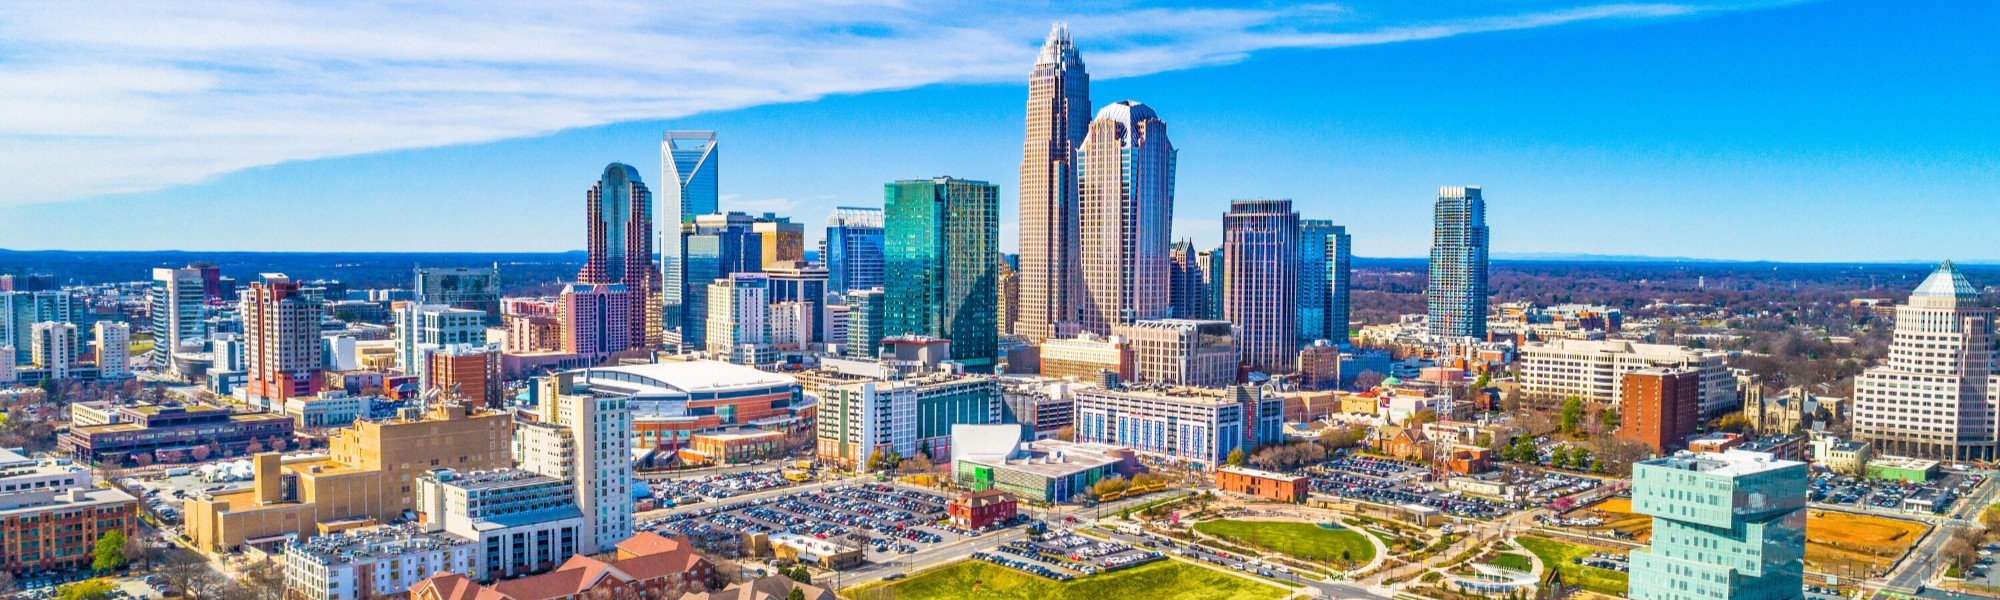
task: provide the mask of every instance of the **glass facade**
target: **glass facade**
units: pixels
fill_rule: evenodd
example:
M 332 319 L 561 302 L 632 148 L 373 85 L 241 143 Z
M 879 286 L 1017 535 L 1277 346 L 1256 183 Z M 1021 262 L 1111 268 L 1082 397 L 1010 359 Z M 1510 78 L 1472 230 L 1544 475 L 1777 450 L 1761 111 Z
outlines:
M 1808 469 L 1803 463 L 1772 459 L 1768 454 L 1734 451 L 1718 454 L 1685 454 L 1638 463 L 1633 470 L 1633 511 L 1654 517 L 1651 546 L 1632 551 L 1629 597 L 1642 600 L 1781 600 L 1801 597 Z
M 952 340 L 952 358 L 974 371 L 990 371 L 997 362 L 998 224 L 997 187 L 985 182 L 945 178 L 898 181 L 885 185 L 885 312 L 883 322 L 887 335 L 915 334 Z
M 1429 281 L 1427 295 L 1429 333 L 1440 336 L 1485 338 L 1488 286 L 1488 234 L 1481 188 L 1474 186 L 1446 186 L 1441 189 L 1435 205 L 1434 226 L 1434 243 L 1429 260 Z
M 716 133 L 709 131 L 671 131 L 664 134 L 661 146 L 661 181 L 663 185 L 660 217 L 656 219 L 664 233 L 660 251 L 664 276 L 663 295 L 664 322 L 669 329 L 678 329 L 684 322 L 680 308 L 683 296 L 688 293 L 684 268 L 680 263 L 682 252 L 682 238 L 679 233 L 684 225 L 692 223 L 697 216 L 719 212 L 717 177 L 719 158 Z M 704 295 L 698 289 L 695 295 Z
M 830 290 L 838 292 L 875 288 L 883 285 L 884 217 L 882 209 L 850 207 L 839 207 L 829 218 L 822 260 L 829 272 L 828 285 Z
M 741 213 L 698 215 L 694 221 L 682 226 L 682 262 L 685 279 L 680 294 L 681 304 L 679 327 L 680 343 L 688 348 L 699 349 L 706 346 L 707 295 L 708 285 L 736 273 L 759 271 L 761 264 L 761 236 L 753 231 L 751 216 Z

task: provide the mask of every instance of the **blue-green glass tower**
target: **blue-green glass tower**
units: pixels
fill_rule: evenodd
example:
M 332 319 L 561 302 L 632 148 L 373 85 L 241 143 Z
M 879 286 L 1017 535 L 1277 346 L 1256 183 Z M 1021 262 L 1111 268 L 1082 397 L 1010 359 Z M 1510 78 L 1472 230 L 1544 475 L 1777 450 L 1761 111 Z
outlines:
M 1785 600 L 1801 598 L 1808 470 L 1804 463 L 1775 459 L 1766 453 L 1731 451 L 1723 453 L 1684 454 L 1641 462 L 1634 465 L 1632 506 L 1636 512 L 1654 517 L 1651 547 L 1632 550 L 1628 597 L 1638 600 Z
M 974 372 L 990 371 L 997 362 L 998 348 L 997 307 L 998 257 L 998 187 L 985 182 L 941 177 L 932 179 L 896 181 L 885 185 L 884 229 L 885 301 L 884 327 L 888 335 L 914 334 L 950 339 L 953 358 Z

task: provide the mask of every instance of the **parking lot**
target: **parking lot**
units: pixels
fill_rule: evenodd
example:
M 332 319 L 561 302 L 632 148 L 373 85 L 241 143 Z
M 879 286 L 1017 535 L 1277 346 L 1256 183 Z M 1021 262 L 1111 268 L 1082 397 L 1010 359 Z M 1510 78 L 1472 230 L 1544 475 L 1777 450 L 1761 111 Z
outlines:
M 733 473 L 682 477 L 673 479 L 653 482 L 649 484 L 660 507 L 682 506 L 709 500 L 720 500 L 763 491 L 788 487 L 797 483 L 786 478 L 780 469 L 770 468 Z
M 1365 457 L 1345 457 L 1330 460 L 1306 470 L 1313 492 L 1387 505 L 1417 504 L 1437 509 L 1449 515 L 1468 518 L 1489 519 L 1503 517 L 1523 507 L 1518 504 L 1491 501 L 1448 490 L 1419 481 L 1426 470 L 1412 463 Z
M 156 475 L 148 477 L 129 477 L 117 481 L 126 489 L 131 491 L 144 502 L 148 510 L 169 525 L 178 525 L 182 516 L 180 512 L 183 499 L 203 491 L 216 491 L 250 486 L 250 481 L 220 469 L 212 470 L 207 476 L 189 469 L 176 468 L 167 472 L 175 475 Z
M 1926 483 L 1909 483 L 1891 480 L 1866 479 L 1824 472 L 1814 475 L 1809 490 L 1809 500 L 1816 503 L 1908 512 L 1936 514 L 1948 511 L 1961 497 L 1975 489 L 1984 479 L 1982 475 L 1950 472 Z
M 699 546 L 727 553 L 736 549 L 743 533 L 795 533 L 862 548 L 870 562 L 887 562 L 907 554 L 977 536 L 981 533 L 961 530 L 945 523 L 947 497 L 927 491 L 884 484 L 842 485 L 778 497 L 728 503 L 645 522 L 642 528 L 686 535 Z

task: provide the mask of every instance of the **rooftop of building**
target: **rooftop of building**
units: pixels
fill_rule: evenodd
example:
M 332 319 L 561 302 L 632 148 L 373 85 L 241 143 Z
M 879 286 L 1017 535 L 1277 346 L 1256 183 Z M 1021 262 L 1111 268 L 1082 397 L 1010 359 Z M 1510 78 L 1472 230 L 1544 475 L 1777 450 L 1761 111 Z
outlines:
M 639 387 L 644 391 L 675 393 L 707 393 L 741 391 L 796 385 L 798 381 L 791 376 L 718 361 L 690 360 L 581 369 L 573 372 L 578 375 L 577 383 L 599 384 L 621 387 Z
M 1672 355 L 1682 354 L 1711 355 L 1719 356 L 1724 353 L 1715 350 L 1695 349 L 1669 344 L 1653 344 L 1623 340 L 1588 340 L 1564 338 L 1541 342 L 1530 342 L 1521 347 L 1521 352 L 1551 351 L 1617 354 Z
M 1831 445 L 1832 451 L 1843 452 L 1859 452 L 1869 447 L 1866 442 L 1846 440 L 1837 441 Z
M 769 542 L 773 544 L 781 544 L 804 550 L 821 555 L 829 555 L 860 551 L 857 547 L 848 545 L 829 539 L 822 539 L 801 534 L 787 533 L 774 533 L 769 536 Z
M 1976 300 L 1978 296 L 1977 288 L 1971 285 L 1962 272 L 1950 261 L 1946 259 L 1911 293 L 1911 298 L 1938 298 L 1962 300 Z
M 287 554 L 297 554 L 319 564 L 334 565 L 371 561 L 473 544 L 470 540 L 440 533 L 425 533 L 414 524 L 382 526 L 332 533 L 290 543 L 286 547 Z
M 1305 481 L 1306 477 L 1285 474 L 1253 468 L 1232 466 L 1226 465 L 1216 469 L 1220 472 L 1226 472 L 1263 479 L 1268 479 L 1287 482 Z
M 1737 448 L 1744 451 L 1760 452 L 1769 451 L 1787 445 L 1797 443 L 1803 440 L 1800 436 L 1785 434 L 1774 434 L 1764 437 L 1748 440 Z
M 975 508 L 1016 501 L 1013 495 L 1005 491 L 997 489 L 991 489 L 982 491 L 974 492 L 959 496 L 952 501 L 958 504 Z
M 1868 467 L 1877 468 L 1924 471 L 1933 469 L 1939 466 L 1939 461 L 1919 458 L 1898 456 L 1881 456 L 1869 460 Z
M 51 497 L 46 501 L 20 503 L 0 511 L 0 519 L 21 515 L 38 514 L 54 508 L 62 508 L 66 509 L 137 502 L 135 497 L 115 488 L 103 488 L 83 487 L 51 491 Z
M 739 430 L 722 432 L 698 434 L 693 436 L 721 442 L 728 442 L 758 439 L 781 438 L 786 434 L 778 431 L 756 430 Z
M 504 469 L 461 471 L 450 469 L 437 469 L 430 472 L 430 477 L 451 486 L 471 490 L 521 486 L 550 483 L 563 483 L 560 479 L 519 469 Z
M 1126 385 L 1117 389 L 1108 389 L 1098 388 L 1077 390 L 1078 395 L 1114 395 L 1155 399 L 1174 402 L 1200 404 L 1234 404 L 1235 400 L 1231 388 L 1213 388 L 1151 384 Z
M 1801 462 L 1778 459 L 1767 453 L 1731 449 L 1720 453 L 1703 453 L 1683 452 L 1670 456 L 1643 461 L 1639 464 L 1656 467 L 1698 472 L 1725 477 L 1737 477 L 1753 475 L 1794 466 L 1803 466 Z

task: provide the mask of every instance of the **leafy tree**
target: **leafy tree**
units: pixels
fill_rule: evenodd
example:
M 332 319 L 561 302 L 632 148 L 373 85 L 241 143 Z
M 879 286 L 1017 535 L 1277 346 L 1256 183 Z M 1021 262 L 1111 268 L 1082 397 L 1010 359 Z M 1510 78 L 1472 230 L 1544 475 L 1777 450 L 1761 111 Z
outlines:
M 116 587 L 110 580 L 101 578 L 94 578 L 65 586 L 59 591 L 58 600 L 102 600 L 110 598 Z
M 1246 457 L 1244 451 L 1240 448 L 1235 448 L 1226 457 L 1227 464 L 1231 466 L 1242 467 L 1246 462 Z
M 119 569 L 127 564 L 127 558 L 125 554 L 127 539 L 123 532 L 119 530 L 112 530 L 103 534 L 97 541 L 93 549 L 92 569 L 99 572 L 107 572 Z
M 1571 454 L 1567 446 L 1559 446 L 1552 449 L 1550 453 L 1550 466 L 1557 468 L 1566 468 L 1570 465 Z
M 1620 413 L 1615 409 L 1607 409 L 1599 413 L 1600 421 L 1603 430 L 1608 431 L 1616 429 L 1620 426 Z
M 1568 433 L 1576 432 L 1581 423 L 1583 415 L 1583 406 L 1582 401 L 1579 397 L 1571 396 L 1564 401 L 1559 421 L 1561 430 Z
M 1424 408 L 1410 417 L 1410 426 L 1419 426 L 1437 421 L 1438 415 L 1434 409 Z
M 801 588 L 794 586 L 787 594 L 787 600 L 805 600 L 806 596 Z
M 1099 480 L 1093 487 L 1093 491 L 1101 497 L 1106 496 L 1115 495 L 1124 491 L 1128 487 L 1128 483 L 1124 478 L 1117 476 Z

